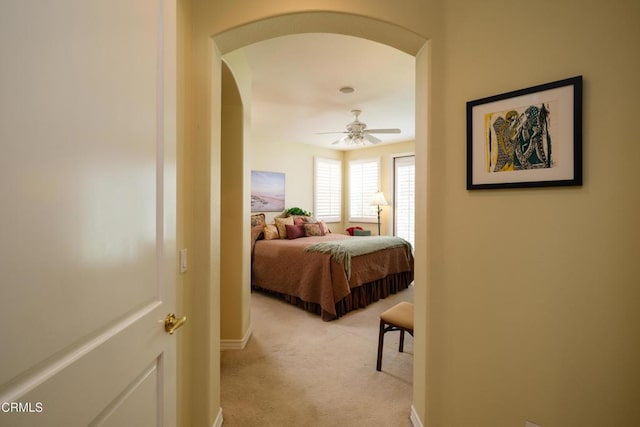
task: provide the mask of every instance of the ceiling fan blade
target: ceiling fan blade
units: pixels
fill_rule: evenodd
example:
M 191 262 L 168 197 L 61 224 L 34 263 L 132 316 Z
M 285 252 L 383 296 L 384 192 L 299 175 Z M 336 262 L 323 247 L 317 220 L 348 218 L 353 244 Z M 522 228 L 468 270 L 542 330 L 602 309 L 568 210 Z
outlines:
M 369 134 L 367 134 L 365 133 L 364 137 L 370 142 L 374 144 L 376 144 L 381 142 L 383 141 Z
M 367 133 L 375 133 L 394 134 L 401 133 L 401 130 L 396 128 L 392 128 L 394 129 L 365 129 L 364 132 Z
M 323 134 L 344 134 L 349 132 L 346 131 L 343 131 L 339 132 L 324 132 L 314 133 L 318 135 Z
M 335 145 L 339 143 L 345 142 L 349 137 L 349 135 L 347 135 L 333 142 L 331 145 Z

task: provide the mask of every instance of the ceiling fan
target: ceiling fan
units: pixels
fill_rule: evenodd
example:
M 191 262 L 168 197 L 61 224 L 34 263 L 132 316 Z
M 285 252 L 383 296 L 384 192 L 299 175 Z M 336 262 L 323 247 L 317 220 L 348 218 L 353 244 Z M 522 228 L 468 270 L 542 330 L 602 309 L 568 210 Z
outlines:
M 346 131 L 338 132 L 323 132 L 317 134 L 328 134 L 341 133 L 346 135 L 332 143 L 332 145 L 340 143 L 345 143 L 349 145 L 354 144 L 364 144 L 366 140 L 374 145 L 383 141 L 371 135 L 372 133 L 379 134 L 396 134 L 401 132 L 400 129 L 395 128 L 391 129 L 367 129 L 365 123 L 361 122 L 358 118 L 361 113 L 361 110 L 352 110 L 351 113 L 353 113 L 355 117 L 354 121 L 346 125 Z

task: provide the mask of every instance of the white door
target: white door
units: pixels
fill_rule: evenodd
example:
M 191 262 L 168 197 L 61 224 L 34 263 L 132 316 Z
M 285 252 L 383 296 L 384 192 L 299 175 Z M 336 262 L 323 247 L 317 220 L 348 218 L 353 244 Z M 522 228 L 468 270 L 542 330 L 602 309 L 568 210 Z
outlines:
M 140 426 L 175 426 L 175 336 L 164 331 L 164 319 L 175 307 L 175 1 L 149 0 L 70 0 L 48 1 L 2 0 L 0 8 L 0 250 L 0 426 L 80 426 L 91 425 Z

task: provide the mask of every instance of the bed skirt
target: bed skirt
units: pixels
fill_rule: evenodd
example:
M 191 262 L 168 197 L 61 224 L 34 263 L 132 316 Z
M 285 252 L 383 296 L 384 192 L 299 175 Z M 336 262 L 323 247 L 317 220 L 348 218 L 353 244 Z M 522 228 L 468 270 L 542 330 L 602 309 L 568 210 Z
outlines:
M 414 275 L 413 271 L 409 271 L 396 274 L 390 275 L 382 279 L 367 283 L 351 289 L 351 293 L 335 304 L 336 314 L 330 313 L 322 309 L 320 304 L 301 300 L 297 297 L 276 292 L 253 285 L 254 289 L 274 295 L 276 295 L 293 304 L 307 311 L 320 315 L 323 321 L 329 321 L 334 320 L 353 310 L 365 307 L 370 304 L 407 288 L 414 281 Z

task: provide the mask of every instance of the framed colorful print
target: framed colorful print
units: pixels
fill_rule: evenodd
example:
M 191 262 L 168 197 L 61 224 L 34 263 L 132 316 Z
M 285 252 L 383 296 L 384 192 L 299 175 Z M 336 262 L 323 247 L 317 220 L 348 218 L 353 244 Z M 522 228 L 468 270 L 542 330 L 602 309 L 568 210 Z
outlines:
M 467 102 L 467 190 L 484 189 L 582 185 L 582 75 L 567 79 Z

